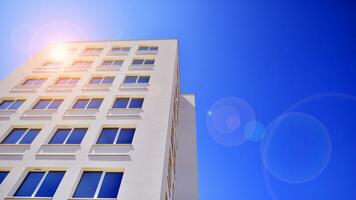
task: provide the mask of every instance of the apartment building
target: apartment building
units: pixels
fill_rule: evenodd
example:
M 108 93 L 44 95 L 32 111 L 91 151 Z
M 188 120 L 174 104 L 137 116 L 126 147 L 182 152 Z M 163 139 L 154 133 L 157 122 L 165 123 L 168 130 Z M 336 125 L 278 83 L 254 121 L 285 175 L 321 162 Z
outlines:
M 42 50 L 31 59 L 0 82 L 0 199 L 14 200 L 21 199 L 87 200 L 93 199 L 148 200 L 198 200 L 198 195 L 195 120 L 195 95 L 180 93 L 179 76 L 178 41 L 174 39 L 160 40 L 110 41 L 75 42 L 55 43 Z

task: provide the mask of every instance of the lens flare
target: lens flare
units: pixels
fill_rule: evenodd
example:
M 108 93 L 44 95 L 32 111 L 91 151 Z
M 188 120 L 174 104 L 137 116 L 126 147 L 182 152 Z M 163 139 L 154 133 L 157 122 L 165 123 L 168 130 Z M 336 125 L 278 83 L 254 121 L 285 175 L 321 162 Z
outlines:
M 68 53 L 66 48 L 63 46 L 56 46 L 52 48 L 51 47 L 49 54 L 49 58 L 55 60 L 61 60 L 65 59 Z

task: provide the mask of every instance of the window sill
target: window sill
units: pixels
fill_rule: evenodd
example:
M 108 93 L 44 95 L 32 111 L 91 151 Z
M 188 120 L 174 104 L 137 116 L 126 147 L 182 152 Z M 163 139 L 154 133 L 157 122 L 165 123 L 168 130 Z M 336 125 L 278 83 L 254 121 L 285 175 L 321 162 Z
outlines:
M 58 67 L 40 67 L 36 68 L 32 71 L 35 73 L 53 73 L 57 72 L 62 68 Z
M 0 110 L 0 120 L 9 120 L 11 115 L 16 113 L 16 110 Z
M 139 119 L 141 118 L 140 115 L 143 111 L 143 109 L 141 108 L 112 108 L 111 110 L 110 108 L 107 114 L 108 119 L 109 118 L 118 119 Z
M 130 65 L 129 68 L 129 70 L 153 70 L 155 65 Z
M 123 66 L 104 66 L 102 65 L 96 68 L 98 69 L 95 70 L 100 71 L 120 71 L 120 68 Z
M 96 115 L 99 111 L 99 109 L 68 109 L 63 117 L 65 119 L 96 119 Z
M 97 92 L 104 91 L 110 91 L 110 89 L 112 86 L 112 84 L 86 84 L 82 89 L 82 91 L 94 91 L 92 92 L 99 91 Z
M 67 67 L 66 69 L 65 67 L 65 72 L 87 72 L 89 69 L 89 67 Z
M 14 92 L 19 93 L 25 92 L 32 93 L 37 91 L 40 87 L 39 85 L 30 85 L 32 86 L 26 85 L 17 85 L 19 86 L 15 86 L 10 92 Z
M 150 50 L 144 51 L 140 50 L 142 51 L 139 50 L 135 52 L 137 53 L 135 54 L 140 55 L 153 55 L 158 54 L 158 50 Z
M 72 90 L 76 85 L 74 84 L 52 84 L 54 85 L 49 85 L 47 89 L 46 88 L 46 92 L 71 92 Z
M 117 200 L 117 198 L 69 198 L 66 200 Z
M 37 110 L 26 110 L 22 116 L 21 115 L 20 119 L 29 120 L 51 120 L 53 115 L 58 111 L 55 109 L 46 110 L 48 109 L 41 110 L 39 109 Z
M 128 90 L 143 91 L 147 91 L 150 84 L 148 83 L 124 83 L 120 85 L 120 90 Z
M 79 144 L 45 144 L 41 146 L 39 151 L 38 151 L 37 155 L 41 156 L 43 155 L 48 156 L 46 155 L 53 156 L 63 155 L 70 156 L 74 156 L 74 155 L 77 151 L 81 149 L 81 145 Z

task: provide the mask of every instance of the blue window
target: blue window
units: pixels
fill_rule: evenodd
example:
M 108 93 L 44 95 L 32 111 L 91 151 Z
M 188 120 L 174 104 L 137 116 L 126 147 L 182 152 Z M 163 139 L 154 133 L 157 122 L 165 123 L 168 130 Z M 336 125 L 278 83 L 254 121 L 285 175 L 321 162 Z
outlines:
M 138 83 L 148 83 L 150 79 L 150 76 L 140 76 L 138 79 Z
M 144 62 L 145 65 L 153 65 L 155 62 L 155 60 L 153 59 L 146 59 Z
M 103 128 L 99 137 L 97 144 L 131 144 L 135 133 L 135 128 Z
M 22 85 L 31 86 L 39 86 L 43 84 L 43 82 L 47 79 L 45 78 L 31 78 L 27 79 L 25 82 L 24 81 Z
M 90 99 L 78 99 L 74 105 L 73 104 L 73 109 L 96 109 L 100 108 L 101 104 L 103 100 L 103 98 L 94 98 Z
M 134 59 L 132 63 L 132 65 L 142 65 L 144 63 L 144 59 Z
M 74 128 L 72 129 L 58 129 L 50 141 L 49 144 L 80 144 L 87 131 L 87 128 Z
M 117 66 L 121 66 L 122 65 L 124 61 L 122 60 L 113 60 L 115 61 L 111 64 Z
M 32 142 L 36 137 L 40 131 L 40 129 L 35 129 L 19 128 L 15 128 L 11 130 L 11 131 L 7 136 L 1 143 L 4 144 L 31 144 Z
M 106 77 L 93 77 L 90 81 L 89 83 L 92 84 L 112 84 L 112 83 L 114 79 L 114 77 L 110 76 Z
M 113 172 L 93 171 L 84 171 L 82 175 L 78 185 L 73 196 L 75 198 L 116 198 L 118 194 L 123 175 L 123 172 Z
M 0 103 L 0 110 L 15 110 L 19 108 L 24 102 L 26 100 L 20 99 L 16 100 L 5 100 Z
M 8 174 L 10 172 L 6 171 L 0 171 L 0 184 L 1 184 Z
M 124 83 L 148 83 L 150 78 L 150 76 L 126 76 L 125 81 L 124 79 Z
M 40 99 L 33 107 L 32 109 L 56 109 L 60 106 L 63 101 L 63 99 Z
M 146 51 L 150 48 L 147 46 L 140 46 L 138 50 L 141 51 Z
M 37 172 L 29 172 L 24 180 L 15 193 L 14 196 L 21 197 L 33 197 L 31 196 L 40 197 L 53 197 L 65 173 L 65 171 L 49 171 L 45 172 L 43 171 Z M 36 191 L 37 187 L 39 189 Z
M 158 46 L 150 46 L 149 49 L 151 51 L 157 51 L 158 50 Z
M 122 65 L 124 61 L 122 60 L 104 60 L 102 64 L 104 66 L 120 66 Z
M 143 103 L 144 99 L 142 98 L 132 98 L 130 102 L 129 108 L 142 108 Z
M 122 51 L 125 52 L 126 52 L 130 51 L 131 47 L 122 47 Z
M 127 108 L 127 106 L 129 102 L 130 99 L 128 98 L 117 98 L 114 103 L 113 108 Z

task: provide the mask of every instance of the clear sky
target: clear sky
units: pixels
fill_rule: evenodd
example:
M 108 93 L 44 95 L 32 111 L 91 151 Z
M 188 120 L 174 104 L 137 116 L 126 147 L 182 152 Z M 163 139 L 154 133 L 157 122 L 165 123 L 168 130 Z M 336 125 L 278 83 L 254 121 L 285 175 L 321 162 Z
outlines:
M 199 183 L 200 200 L 254 200 L 285 199 L 290 200 L 327 199 L 356 199 L 356 86 L 356 3 L 352 0 L 282 0 L 188 1 L 118 1 L 101 0 L 95 1 L 56 1 L 0 0 L 0 78 L 4 77 L 28 59 L 39 49 L 51 41 L 82 40 L 108 40 L 178 38 L 181 73 L 181 87 L 183 92 L 196 94 Z

